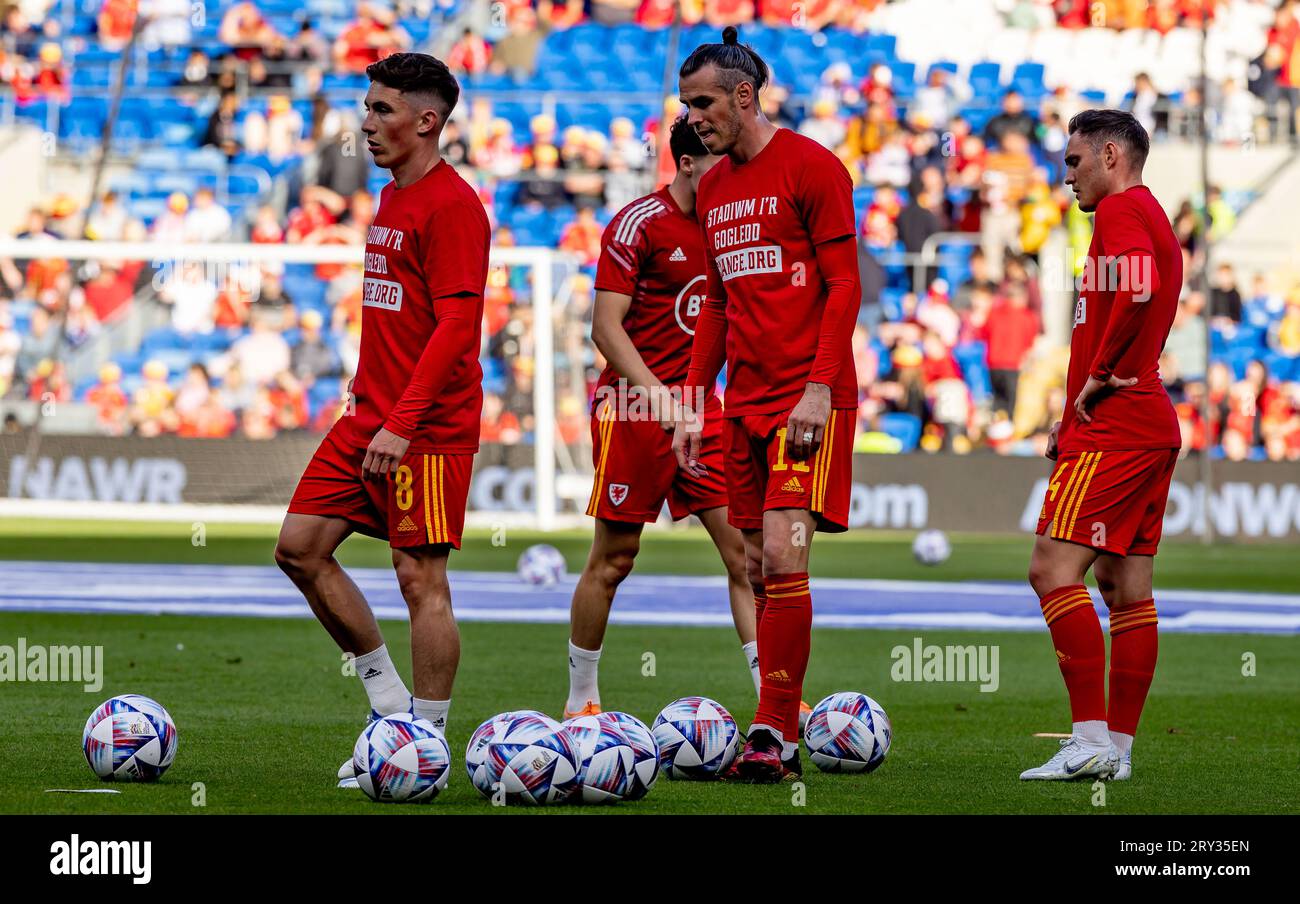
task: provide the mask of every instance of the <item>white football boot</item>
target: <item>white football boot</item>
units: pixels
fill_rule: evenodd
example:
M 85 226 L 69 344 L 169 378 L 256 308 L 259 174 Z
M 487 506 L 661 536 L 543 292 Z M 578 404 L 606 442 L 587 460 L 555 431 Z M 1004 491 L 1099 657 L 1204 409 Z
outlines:
M 359 784 L 356 778 L 356 772 L 353 758 L 349 757 L 339 768 L 337 775 L 337 787 L 341 789 L 359 789 Z M 366 723 L 367 726 L 382 717 L 372 709 Z
M 1111 780 L 1116 781 L 1125 781 L 1130 779 L 1132 770 L 1131 759 L 1131 750 L 1120 756 L 1118 764 Z
M 1061 741 L 1059 751 L 1042 766 L 1021 772 L 1020 780 L 1066 781 L 1088 779 L 1107 779 L 1114 775 L 1119 765 L 1119 754 L 1112 744 L 1103 750 L 1091 750 L 1080 745 L 1076 739 L 1072 737 Z

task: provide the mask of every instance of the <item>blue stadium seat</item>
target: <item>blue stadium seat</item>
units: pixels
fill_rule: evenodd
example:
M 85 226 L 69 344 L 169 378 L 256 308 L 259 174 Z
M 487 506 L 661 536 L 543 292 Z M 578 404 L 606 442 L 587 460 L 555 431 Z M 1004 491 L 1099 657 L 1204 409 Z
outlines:
M 897 39 L 894 34 L 874 33 L 866 36 L 866 42 L 865 51 L 869 53 L 879 53 L 890 59 L 896 58 L 896 47 Z
M 1016 65 L 1012 75 L 1011 86 L 1029 99 L 1039 99 L 1048 92 L 1044 82 L 1045 66 L 1041 63 L 1030 61 L 1024 61 Z
M 972 90 L 977 97 L 994 97 L 1000 94 L 1001 90 L 1000 77 L 1000 64 L 992 61 L 984 61 L 972 65 L 968 80 Z
M 900 441 L 903 452 L 909 452 L 915 449 L 918 445 L 922 429 L 921 420 L 914 415 L 901 412 L 892 412 L 880 415 L 879 426 L 881 432 L 894 437 Z

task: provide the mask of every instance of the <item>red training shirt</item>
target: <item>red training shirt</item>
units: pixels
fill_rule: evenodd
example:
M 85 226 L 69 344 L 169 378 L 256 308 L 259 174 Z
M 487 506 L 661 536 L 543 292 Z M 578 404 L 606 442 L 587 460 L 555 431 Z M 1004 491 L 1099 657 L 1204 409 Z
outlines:
M 423 178 L 401 189 L 391 182 L 382 189 L 375 218 L 367 233 L 359 362 L 353 386 L 355 413 L 337 422 L 344 440 L 365 449 L 382 426 L 411 441 L 409 452 L 465 453 L 477 451 L 482 397 L 479 351 L 490 238 L 490 225 L 478 196 L 451 166 L 440 160 Z M 449 349 L 446 338 L 457 339 Z M 472 330 L 472 343 L 463 332 Z
M 595 289 L 630 296 L 632 301 L 622 324 L 648 369 L 669 388 L 679 387 L 686 381 L 692 339 L 705 292 L 705 252 L 698 221 L 681 210 L 666 187 L 626 205 L 610 222 L 602 234 Z M 610 365 L 600 375 L 597 388 L 615 383 L 622 376 Z
M 696 208 L 703 230 L 708 263 L 708 294 L 697 330 L 690 377 L 691 385 L 710 384 L 720 362 L 709 361 L 719 329 L 725 328 L 727 373 L 726 410 L 729 417 L 786 411 L 799 402 L 809 381 L 830 385 L 832 408 L 853 408 L 859 401 L 851 338 L 860 302 L 856 249 L 851 241 L 838 248 L 837 260 L 848 261 L 842 273 L 826 274 L 818 259 L 819 247 L 856 234 L 851 177 L 841 161 L 818 142 L 781 127 L 753 159 L 738 165 L 725 156 L 700 179 Z M 827 278 L 845 282 L 832 294 Z M 725 315 L 725 325 L 715 326 Z
M 1098 204 L 1080 296 L 1076 303 L 1067 384 L 1067 399 L 1058 442 L 1060 452 L 1180 448 L 1181 438 L 1177 417 L 1159 376 L 1158 362 L 1173 321 L 1182 284 L 1181 249 L 1163 209 L 1146 186 L 1138 186 L 1105 198 Z M 1091 424 L 1076 421 L 1073 404 L 1090 374 L 1104 380 L 1112 374 L 1124 379 L 1137 377 L 1139 382 L 1130 388 L 1102 391 L 1090 407 Z

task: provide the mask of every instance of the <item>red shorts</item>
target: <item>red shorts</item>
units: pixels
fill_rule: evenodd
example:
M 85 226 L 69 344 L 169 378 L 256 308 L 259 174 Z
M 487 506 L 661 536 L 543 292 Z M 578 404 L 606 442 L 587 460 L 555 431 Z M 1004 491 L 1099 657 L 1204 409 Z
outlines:
M 817 531 L 839 532 L 847 529 L 852 480 L 852 458 L 856 416 L 855 409 L 833 409 L 821 444 L 808 461 L 787 460 L 785 441 L 789 412 L 731 417 L 726 420 L 725 447 L 730 523 L 740 530 L 762 529 L 764 510 L 790 508 L 809 510 L 817 517 Z
M 722 434 L 722 409 L 716 396 L 711 396 L 705 404 L 701 459 L 709 473 L 697 479 L 679 469 L 672 448 L 672 435 L 662 429 L 656 420 L 618 420 L 616 407 L 608 402 L 601 402 L 591 420 L 595 478 L 587 515 L 618 522 L 649 523 L 657 519 L 666 500 L 673 520 L 710 509 L 727 505 L 727 489 L 723 475 Z
M 363 534 L 387 540 L 394 549 L 444 543 L 460 549 L 473 457 L 472 453 L 441 454 L 408 452 L 396 470 L 380 480 L 362 478 L 362 465 L 367 450 L 343 442 L 332 429 L 313 455 L 298 484 L 287 511 L 293 513 L 346 518 Z
M 1169 489 L 1179 450 L 1154 449 L 1150 450 L 1117 450 L 1065 453 L 1060 456 L 1048 487 L 1036 530 L 1037 534 L 1085 545 L 1102 552 L 1120 555 L 1155 555 L 1160 540 Z

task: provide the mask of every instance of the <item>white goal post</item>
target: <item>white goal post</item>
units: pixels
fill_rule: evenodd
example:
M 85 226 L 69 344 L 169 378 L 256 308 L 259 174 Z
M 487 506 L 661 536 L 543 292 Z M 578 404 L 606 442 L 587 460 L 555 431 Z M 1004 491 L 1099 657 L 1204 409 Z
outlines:
M 533 314 L 533 512 L 470 513 L 466 524 L 482 526 L 498 523 L 533 526 L 546 531 L 578 521 L 573 515 L 561 515 L 557 485 L 555 345 L 554 324 L 557 291 L 577 269 L 573 256 L 544 247 L 491 247 L 489 264 L 530 267 L 529 292 Z M 361 245 L 299 244 L 113 242 L 70 240 L 0 238 L 0 260 L 64 259 L 72 262 L 140 260 L 155 274 L 195 263 L 253 268 L 266 263 L 343 264 L 362 265 L 364 249 Z M 99 503 L 77 503 L 75 517 L 140 518 L 151 520 L 186 520 L 194 516 L 194 505 Z M 51 500 L 9 498 L 0 500 L 0 516 L 62 517 L 70 514 L 69 507 Z M 270 505 L 214 505 L 201 507 L 223 521 L 266 521 L 278 510 Z

